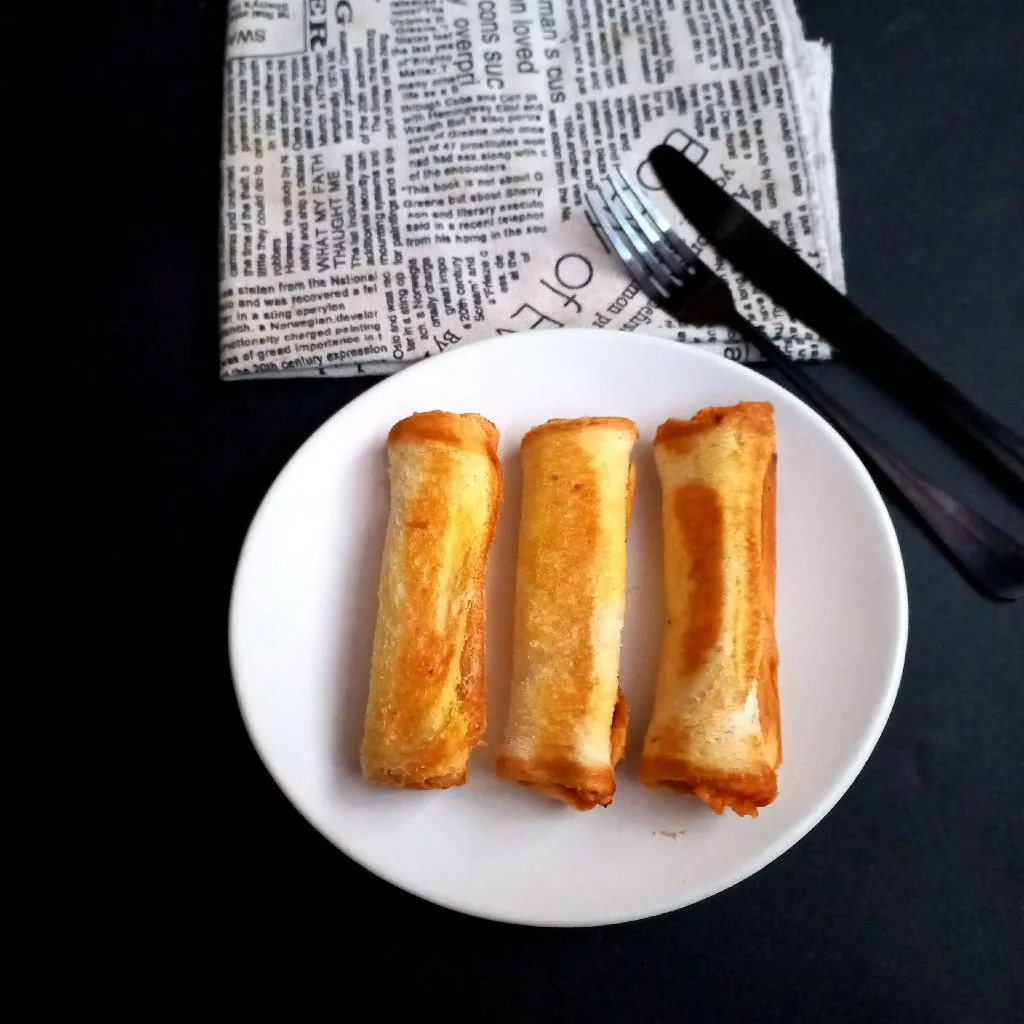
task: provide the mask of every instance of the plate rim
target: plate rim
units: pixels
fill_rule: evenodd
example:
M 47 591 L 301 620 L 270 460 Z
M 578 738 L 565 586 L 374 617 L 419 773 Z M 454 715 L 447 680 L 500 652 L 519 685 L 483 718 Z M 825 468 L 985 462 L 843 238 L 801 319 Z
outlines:
M 614 925 L 653 918 L 689 907 L 751 878 L 807 836 L 837 804 L 856 780 L 874 751 L 894 707 L 904 672 L 909 630 L 909 605 L 905 566 L 899 540 L 888 509 L 873 479 L 852 447 L 816 409 L 795 394 L 746 366 L 700 347 L 657 336 L 599 328 L 581 327 L 533 331 L 487 338 L 423 359 L 379 380 L 331 414 L 297 446 L 267 488 L 250 519 L 235 565 L 228 606 L 228 652 L 234 696 L 250 742 L 267 772 L 295 810 L 323 838 L 359 866 L 401 890 L 437 906 L 480 919 L 532 927 L 574 928 Z M 502 914 L 484 910 L 459 897 L 440 897 L 353 852 L 343 841 L 328 834 L 303 807 L 300 798 L 264 755 L 241 692 L 236 655 L 240 577 L 260 519 L 303 452 L 339 418 L 372 401 L 379 390 L 390 390 L 397 382 L 440 362 L 451 363 L 458 359 L 481 358 L 480 351 L 524 343 L 577 343 L 582 334 L 604 343 L 614 339 L 678 352 L 683 359 L 694 358 L 732 367 L 726 372 L 752 373 L 773 392 L 804 407 L 845 453 L 877 512 L 894 566 L 898 616 L 896 646 L 883 697 L 873 713 L 870 728 L 858 744 L 857 753 L 795 829 L 785 832 L 751 859 L 747 868 L 686 893 L 682 900 L 659 904 L 657 908 L 590 916 L 585 919 L 537 917 L 526 913 Z

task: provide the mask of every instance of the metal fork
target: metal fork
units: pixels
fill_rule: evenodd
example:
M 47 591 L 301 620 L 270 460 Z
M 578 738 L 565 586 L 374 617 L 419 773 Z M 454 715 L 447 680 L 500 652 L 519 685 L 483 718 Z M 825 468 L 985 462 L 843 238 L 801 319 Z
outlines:
M 664 310 L 683 323 L 728 327 L 753 346 L 769 364 L 776 368 L 789 384 L 824 415 L 855 450 L 880 485 L 922 522 L 966 579 L 987 595 L 1004 601 L 1024 597 L 1024 547 L 1009 534 L 926 479 L 897 457 L 873 432 L 816 383 L 806 371 L 737 311 L 729 285 L 713 271 L 684 243 L 665 218 L 619 168 L 586 197 L 598 231 L 623 262 L 639 287 Z

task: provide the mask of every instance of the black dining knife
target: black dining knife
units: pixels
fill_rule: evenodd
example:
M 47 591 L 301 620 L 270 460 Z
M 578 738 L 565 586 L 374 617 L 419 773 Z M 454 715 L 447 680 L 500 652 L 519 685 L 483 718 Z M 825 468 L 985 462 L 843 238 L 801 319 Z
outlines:
M 1024 439 L 979 406 L 866 315 L 686 156 L 666 144 L 653 148 L 648 159 L 662 186 L 686 218 L 735 268 L 782 307 L 836 347 L 847 362 L 858 367 L 935 425 L 945 436 L 974 454 L 982 466 L 1020 503 L 1024 504 Z

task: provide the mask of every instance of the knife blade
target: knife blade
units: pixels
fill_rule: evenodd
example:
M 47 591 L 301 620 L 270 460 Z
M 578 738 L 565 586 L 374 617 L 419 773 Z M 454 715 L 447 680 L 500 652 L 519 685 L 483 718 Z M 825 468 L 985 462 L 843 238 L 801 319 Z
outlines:
M 837 347 L 846 360 L 864 371 L 940 429 L 949 438 L 974 454 L 989 473 L 1019 502 L 1024 504 L 1024 439 L 979 406 L 862 311 L 686 156 L 664 143 L 650 151 L 649 161 L 664 189 L 684 216 L 737 270 L 800 321 Z

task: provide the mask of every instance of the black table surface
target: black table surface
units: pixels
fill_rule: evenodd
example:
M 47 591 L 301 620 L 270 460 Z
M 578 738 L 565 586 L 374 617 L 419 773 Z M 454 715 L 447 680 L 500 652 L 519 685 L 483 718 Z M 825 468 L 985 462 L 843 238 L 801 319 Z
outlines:
M 691 908 L 646 921 L 594 930 L 529 929 L 470 919 L 407 895 L 352 863 L 304 821 L 272 782 L 246 736 L 234 699 L 226 652 L 226 610 L 234 566 L 249 519 L 274 475 L 311 431 L 369 384 L 365 381 L 217 382 L 216 255 L 220 80 L 226 0 L 187 4 L 141 1 L 105 7 L 102 57 L 79 54 L 68 129 L 96 159 L 82 162 L 73 208 L 88 247 L 77 278 L 89 305 L 75 308 L 75 359 L 48 388 L 47 467 L 64 523 L 47 544 L 54 561 L 47 599 L 53 639 L 40 650 L 43 759 L 61 781 L 37 812 L 48 832 L 28 857 L 51 863 L 31 898 L 49 936 L 43 950 L 56 982 L 87 1004 L 116 1002 L 141 983 L 149 1007 L 180 996 L 197 1008 L 281 1011 L 298 1020 L 357 1008 L 497 1021 L 586 1020 L 991 1022 L 1021 1020 L 1024 815 L 1024 607 L 991 603 L 974 594 L 898 509 L 892 512 L 905 557 L 911 606 L 909 647 L 901 692 L 880 744 L 845 798 L 804 840 L 756 876 Z M 1024 7 L 1017 1 L 864 0 L 856 5 L 803 0 L 807 28 L 835 44 L 834 130 L 849 290 L 875 317 L 1015 428 L 1024 429 L 1024 315 L 1020 272 Z M 847 397 L 921 467 L 1022 535 L 1022 516 L 894 405 L 835 363 L 815 370 L 821 381 Z

